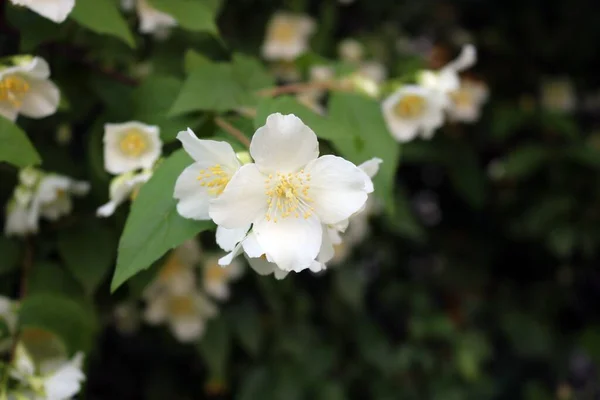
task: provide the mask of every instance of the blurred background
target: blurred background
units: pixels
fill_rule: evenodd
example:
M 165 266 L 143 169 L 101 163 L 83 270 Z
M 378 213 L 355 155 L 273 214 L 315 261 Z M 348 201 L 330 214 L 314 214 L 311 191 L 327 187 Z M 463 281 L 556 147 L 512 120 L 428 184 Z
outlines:
M 344 256 L 319 277 L 309 273 L 293 274 L 280 282 L 248 272 L 230 286 L 231 297 L 220 305 L 219 316 L 210 320 L 201 342 L 191 345 L 180 344 L 165 329 L 136 323 L 142 302 L 130 298 L 141 291 L 158 267 L 133 279 L 129 288 L 109 297 L 108 285 L 96 295 L 105 323 L 88 358 L 87 383 L 82 397 L 90 399 L 268 399 L 539 400 L 600 399 L 600 269 L 600 74 L 600 8 L 594 0 L 459 0 L 455 1 L 403 0 L 308 1 L 234 0 L 223 2 L 218 20 L 222 41 L 200 35 L 194 36 L 195 49 L 212 58 L 225 57 L 230 48 L 257 55 L 269 20 L 279 9 L 309 14 L 316 20 L 317 34 L 311 39 L 311 52 L 296 62 L 302 75 L 315 58 L 338 59 L 340 42 L 351 37 L 363 45 L 366 59 L 382 63 L 390 78 L 407 76 L 422 68 L 437 69 L 456 57 L 464 43 L 477 46 L 479 62 L 465 74 L 488 86 L 489 97 L 476 124 L 448 123 L 430 141 L 418 140 L 402 145 L 400 166 L 397 172 L 396 218 L 376 213 L 370 216 L 368 234 L 345 246 Z M 73 105 L 84 110 L 72 125 L 73 141 L 62 147 L 51 139 L 36 139 L 39 146 L 62 148 L 43 158 L 56 170 L 75 170 L 91 161 L 80 157 L 85 143 L 77 133 L 88 129 L 98 108 L 94 103 Z M 165 42 L 144 45 L 155 55 L 154 70 L 171 70 L 189 47 L 190 36 L 176 30 Z M 105 65 L 119 65 L 130 60 L 112 38 L 95 49 Z M 95 97 L 118 97 L 119 83 L 99 81 L 89 87 Z M 15 179 L 7 173 L 0 175 L 1 202 L 9 197 Z M 65 59 L 62 74 L 78 75 L 78 62 Z M 200 235 L 204 248 L 215 248 L 213 233 Z M 7 291 L 15 285 L 9 276 L 1 281 Z M 2 46 L 10 49 L 11 39 L 6 35 Z

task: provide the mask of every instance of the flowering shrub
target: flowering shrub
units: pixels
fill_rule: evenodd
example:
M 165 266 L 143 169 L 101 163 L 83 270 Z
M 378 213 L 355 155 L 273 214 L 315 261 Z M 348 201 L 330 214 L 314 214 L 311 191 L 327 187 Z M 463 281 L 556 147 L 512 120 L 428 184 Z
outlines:
M 558 265 L 558 284 L 531 288 L 538 302 L 553 300 L 560 286 L 572 283 L 572 263 L 596 257 L 594 193 L 584 213 L 577 210 L 569 191 L 580 187 L 560 173 L 577 164 L 589 184 L 598 165 L 595 147 L 577 140 L 577 129 L 567 114 L 580 109 L 572 82 L 562 77 L 540 79 L 540 100 L 526 93 L 519 102 L 498 100 L 487 84 L 489 68 L 480 70 L 477 53 L 499 49 L 455 26 L 444 41 L 399 31 L 396 2 L 298 1 L 255 6 L 224 0 L 11 0 L 0 4 L 0 203 L 4 205 L 0 246 L 0 399 L 143 398 L 337 399 L 352 398 L 460 399 L 539 398 L 556 389 L 559 399 L 575 398 L 568 374 L 550 370 L 558 377 L 545 386 L 523 372 L 509 388 L 500 387 L 508 366 L 549 359 L 559 347 L 561 362 L 577 361 L 593 368 L 598 333 L 592 328 L 575 332 L 562 347 L 552 332 L 552 319 L 524 301 L 531 299 L 495 267 L 502 262 Z M 519 130 L 535 129 L 569 143 L 561 149 L 530 143 L 510 145 Z M 365 22 L 386 15 L 390 23 L 353 30 L 352 20 L 364 12 Z M 550 196 L 534 180 L 544 178 L 559 194 Z M 427 16 L 427 5 L 418 5 L 413 12 Z M 550 163 L 558 172 L 543 172 Z

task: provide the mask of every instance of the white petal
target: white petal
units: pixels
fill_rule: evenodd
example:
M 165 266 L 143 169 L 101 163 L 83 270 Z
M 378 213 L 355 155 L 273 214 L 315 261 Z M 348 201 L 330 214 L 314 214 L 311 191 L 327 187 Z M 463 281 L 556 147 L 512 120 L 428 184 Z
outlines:
M 475 46 L 469 44 L 464 46 L 461 51 L 461 52 L 457 58 L 445 66 L 444 68 L 452 69 L 456 71 L 462 71 L 472 66 L 476 63 L 477 59 L 477 54 Z
M 238 243 L 242 241 L 250 228 L 250 224 L 248 226 L 236 229 L 228 229 L 218 225 L 216 232 L 216 242 L 223 250 L 228 251 L 232 251 Z
M 47 399 L 52 400 L 58 400 L 69 399 L 79 392 L 81 388 L 81 382 L 85 380 L 85 376 L 81 370 L 83 359 L 83 353 L 78 353 L 72 361 L 62 367 L 44 381 L 44 388 Z
M 253 229 L 259 245 L 265 252 L 267 259 L 277 264 L 278 267 L 286 271 L 294 271 L 298 272 L 309 267 L 318 255 L 321 245 L 323 232 L 320 222 L 316 217 L 313 216 L 306 219 L 301 217 L 297 218 L 293 217 L 281 218 L 278 222 L 270 221 L 263 219 L 254 224 Z
M 327 226 L 323 226 L 323 230 L 322 241 L 318 256 L 316 261 L 323 264 L 328 262 L 333 258 L 335 253 L 334 248 L 330 235 L 327 230 L 329 230 Z M 323 269 L 314 265 L 310 268 L 315 272 Z M 314 271 L 314 268 L 318 270 Z
M 29 79 L 30 90 L 24 97 L 20 109 L 20 113 L 31 118 L 43 118 L 53 114 L 56 112 L 60 99 L 60 93 L 58 87 L 52 82 L 48 80 L 34 79 Z
M 221 258 L 217 261 L 220 266 L 227 266 L 231 264 L 233 262 L 234 258 L 241 254 L 243 251 L 242 244 L 241 242 L 236 245 L 232 251 L 225 256 Z
M 153 298 L 148 301 L 146 308 L 143 315 L 145 321 L 149 323 L 154 325 L 159 324 L 166 320 L 168 315 L 167 302 L 167 297 L 163 294 L 158 294 Z
M 261 257 L 264 253 L 264 251 L 258 242 L 256 235 L 252 230 L 246 238 L 242 243 L 243 249 L 248 256 L 252 258 L 257 258 Z
M 265 259 L 267 258 L 261 257 L 254 258 L 252 257 L 246 257 L 249 264 L 252 269 L 257 273 L 264 276 L 272 274 L 277 268 L 276 264 L 270 262 Z
M 28 1 L 25 5 L 33 11 L 48 19 L 52 20 L 53 22 L 60 23 L 65 20 L 72 10 L 75 4 L 75 0 L 57 0 L 53 1 Z
M 218 164 L 223 167 L 232 168 L 236 171 L 240 164 L 231 145 L 228 142 L 200 139 L 199 140 L 192 130 L 188 128 L 188 130 L 179 132 L 177 138 L 182 144 L 185 150 L 195 161 L 202 162 L 206 162 L 212 165 Z
M 359 165 L 358 167 L 366 173 L 369 177 L 370 178 L 374 178 L 377 173 L 378 173 L 380 165 L 383 161 L 382 159 L 378 158 L 373 158 Z
M 281 280 L 285 278 L 288 275 L 289 271 L 286 271 L 276 267 L 274 270 L 274 275 L 277 280 Z M 311 264 L 312 266 L 312 263 Z
M 206 293 L 210 295 L 214 298 L 218 300 L 225 300 L 229 298 L 230 292 L 229 288 L 225 282 L 221 281 L 218 282 L 214 281 L 204 281 L 204 289 Z
M 178 199 L 177 210 L 180 215 L 186 218 L 198 220 L 206 220 L 210 219 L 208 212 L 210 201 L 214 196 L 209 193 L 207 186 L 202 186 L 198 180 L 201 171 L 206 169 L 209 165 L 202 163 L 194 163 L 186 168 L 177 179 L 174 190 L 174 198 Z
M 224 227 L 230 229 L 242 228 L 249 225 L 266 214 L 267 206 L 267 198 L 264 187 L 265 181 L 265 177 L 260 173 L 255 164 L 248 164 L 241 167 L 232 178 L 221 195 L 212 201 L 209 207 L 209 214 L 216 224 Z
M 191 342 L 201 337 L 204 331 L 205 326 L 205 322 L 201 319 L 197 317 L 193 316 L 186 316 L 173 319 L 170 322 L 170 326 L 172 331 L 174 335 L 180 342 L 184 343 Z
M 313 200 L 311 204 L 321 221 L 326 224 L 335 224 L 348 218 L 357 211 L 365 204 L 369 187 L 365 187 L 366 181 L 366 174 L 352 163 L 340 157 L 330 155 L 326 155 L 310 163 L 305 169 L 306 173 L 310 173 L 312 178 L 309 193 Z
M 39 57 L 35 57 L 26 65 L 22 66 L 22 70 L 30 77 L 38 79 L 48 79 L 50 76 L 50 69 L 48 64 L 45 59 Z
M 250 147 L 250 153 L 262 173 L 279 172 L 293 172 L 302 168 L 309 162 L 317 158 L 319 153 L 317 137 L 314 132 L 297 117 L 293 114 L 287 115 L 276 113 L 268 117 L 265 125 L 259 128 L 253 136 Z
M 0 102 L 0 116 L 2 116 L 7 119 L 14 122 L 17 118 L 18 114 L 18 109 L 14 107 L 11 103 L 5 102 Z

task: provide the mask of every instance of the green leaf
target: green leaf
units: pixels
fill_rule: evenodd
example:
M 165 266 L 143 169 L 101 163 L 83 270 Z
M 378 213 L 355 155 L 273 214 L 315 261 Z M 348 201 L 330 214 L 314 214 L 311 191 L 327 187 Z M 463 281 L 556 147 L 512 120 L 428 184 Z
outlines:
M 170 111 L 170 115 L 178 115 L 193 111 L 215 111 L 222 112 L 232 110 L 242 106 L 250 106 L 256 104 L 258 100 L 256 91 L 272 85 L 272 81 L 259 62 L 249 57 L 241 55 L 234 55 L 232 63 L 201 63 L 195 67 L 188 76 L 181 90 Z
M 174 184 L 183 169 L 192 163 L 191 159 L 182 149 L 173 154 L 158 167 L 153 176 L 141 189 L 136 199 L 133 203 L 119 245 L 117 264 L 110 290 L 114 291 L 127 280 L 140 271 L 147 268 L 170 249 L 175 247 L 204 230 L 210 229 L 213 225 L 209 222 L 184 219 L 176 211 L 176 201 L 173 197 Z
M 78 225 L 68 230 L 64 230 L 59 233 L 58 240 L 58 249 L 68 269 L 81 284 L 89 295 L 93 294 L 102 281 L 106 278 L 113 264 L 117 245 L 117 241 L 113 232 L 103 224 L 96 220 L 89 220 L 82 224 Z
M 524 179 L 528 178 L 544 166 L 551 156 L 551 152 L 547 149 L 538 145 L 523 145 L 512 152 L 504 159 L 504 178 Z
M 253 304 L 241 304 L 233 308 L 230 315 L 230 324 L 232 327 L 236 336 L 244 349 L 250 354 L 255 357 L 259 355 L 263 333 L 258 308 Z
M 70 352 L 74 352 L 80 350 L 87 351 L 91 346 L 95 328 L 95 321 L 88 311 L 75 301 L 67 297 L 57 294 L 38 294 L 26 297 L 21 304 L 19 315 L 19 322 L 21 327 L 32 327 L 45 329 L 58 335 L 66 344 Z
M 12 240 L 5 237 L 0 237 L 0 275 L 8 273 L 13 271 L 17 269 L 18 265 L 19 258 L 21 251 L 19 243 L 15 240 Z
M 29 140 L 24 131 L 15 124 L 4 117 L 0 116 L 0 143 L 3 143 L 0 147 L 0 161 L 4 161 L 21 168 L 26 166 L 39 164 L 41 161 L 40 156 Z
M 183 28 L 189 30 L 206 32 L 214 34 L 218 34 L 218 29 L 215 23 L 215 9 L 203 1 L 195 0 L 149 0 L 150 4 L 162 11 L 174 17 Z
M 231 336 L 227 325 L 224 319 L 217 318 L 210 321 L 207 326 L 207 330 L 198 345 L 198 350 L 206 363 L 210 371 L 212 376 L 221 379 L 225 377 L 229 357 L 231 349 Z
M 161 138 L 163 142 L 168 143 L 174 140 L 180 131 L 185 130 L 189 127 L 193 129 L 199 125 L 203 119 L 202 117 L 190 116 L 169 117 L 167 114 L 169 109 L 181 89 L 182 83 L 179 79 L 168 76 L 151 76 L 135 89 L 132 95 L 134 106 L 134 119 L 138 120 L 144 123 L 159 126 Z
M 65 270 L 62 266 L 51 261 L 41 261 L 34 264 L 29 277 L 28 286 L 28 294 L 50 294 L 67 295 L 72 298 L 83 299 L 84 293 L 81 285 L 76 281 L 74 277 Z
M 382 158 L 383 162 L 377 175 L 374 179 L 375 189 L 375 195 L 383 199 L 389 213 L 394 211 L 394 190 L 395 176 L 400 156 L 400 147 L 390 134 L 384 121 L 379 103 L 375 100 L 358 94 L 342 93 L 333 93 L 329 105 L 331 123 L 335 125 L 335 129 L 341 129 L 346 132 L 345 136 L 332 140 L 334 147 L 346 158 L 358 165 L 374 157 Z
M 77 0 L 74 8 L 70 15 L 76 22 L 97 33 L 110 35 L 118 38 L 122 40 L 131 47 L 135 49 L 135 42 L 131 32 L 125 20 L 122 16 L 117 6 L 116 2 L 109 0 Z
M 212 63 L 212 61 L 203 55 L 192 49 L 188 49 L 185 54 L 184 59 L 184 66 L 185 72 L 189 74 L 192 71 L 200 66 L 207 64 Z
M 482 168 L 480 166 L 474 150 L 465 144 L 461 143 L 453 143 L 446 151 L 447 161 L 447 167 L 450 179 L 458 193 L 474 208 L 479 209 L 484 205 L 486 190 L 485 192 L 486 178 Z

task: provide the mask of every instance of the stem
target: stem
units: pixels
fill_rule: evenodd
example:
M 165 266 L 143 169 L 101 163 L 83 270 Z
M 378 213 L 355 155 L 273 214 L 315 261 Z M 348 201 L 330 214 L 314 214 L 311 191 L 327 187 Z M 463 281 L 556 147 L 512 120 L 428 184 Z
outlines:
M 304 92 L 314 90 L 342 90 L 343 88 L 335 81 L 325 81 L 323 82 L 319 82 L 297 83 L 286 85 L 265 89 L 258 91 L 259 96 L 274 97 L 283 94 Z
M 245 136 L 243 132 L 236 128 L 232 125 L 222 118 L 217 116 L 214 119 L 215 124 L 225 131 L 231 135 L 240 142 L 249 148 L 250 146 L 250 140 Z

